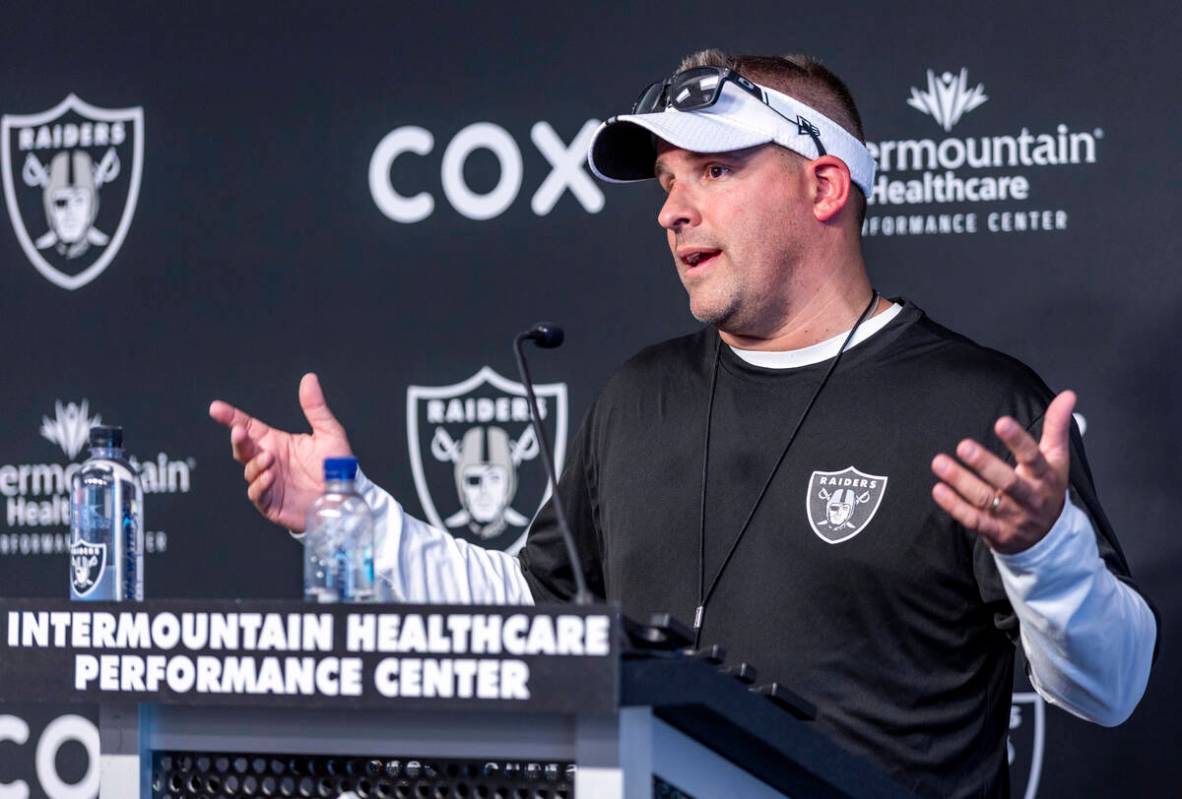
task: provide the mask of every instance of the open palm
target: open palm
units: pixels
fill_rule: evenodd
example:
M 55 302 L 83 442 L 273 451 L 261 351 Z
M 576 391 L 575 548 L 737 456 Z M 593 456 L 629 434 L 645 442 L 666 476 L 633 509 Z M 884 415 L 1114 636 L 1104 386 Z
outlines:
M 211 418 L 230 429 L 231 446 L 234 459 L 243 465 L 248 496 L 262 515 L 270 521 L 297 532 L 303 531 L 308 508 L 323 491 L 323 463 L 326 458 L 352 455 L 345 430 L 329 410 L 316 374 L 304 375 L 299 388 L 299 402 L 313 432 L 296 434 L 277 429 L 229 404 L 219 400 L 212 403 L 209 410 Z

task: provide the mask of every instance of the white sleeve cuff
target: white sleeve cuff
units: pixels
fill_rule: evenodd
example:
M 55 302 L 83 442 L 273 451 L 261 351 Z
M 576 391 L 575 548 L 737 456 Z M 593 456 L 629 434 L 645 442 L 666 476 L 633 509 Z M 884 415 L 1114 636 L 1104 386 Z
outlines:
M 1021 640 L 1030 666 L 1032 684 L 1044 698 L 1080 717 L 1108 726 L 1119 724 L 1130 715 L 1146 689 L 1156 635 L 1156 622 L 1146 602 L 1135 590 L 1115 577 L 1100 557 L 1091 519 L 1067 497 L 1062 513 L 1045 537 L 1029 549 L 1010 555 L 993 552 L 1002 583 L 1019 620 Z

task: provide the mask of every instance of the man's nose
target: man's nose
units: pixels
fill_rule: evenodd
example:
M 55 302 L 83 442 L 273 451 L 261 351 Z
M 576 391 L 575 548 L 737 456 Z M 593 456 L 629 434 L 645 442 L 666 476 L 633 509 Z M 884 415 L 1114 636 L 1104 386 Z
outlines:
M 670 189 L 658 214 L 658 223 L 662 227 L 675 232 L 686 226 L 693 226 L 700 223 L 700 216 L 690 191 L 686 188 L 675 183 Z

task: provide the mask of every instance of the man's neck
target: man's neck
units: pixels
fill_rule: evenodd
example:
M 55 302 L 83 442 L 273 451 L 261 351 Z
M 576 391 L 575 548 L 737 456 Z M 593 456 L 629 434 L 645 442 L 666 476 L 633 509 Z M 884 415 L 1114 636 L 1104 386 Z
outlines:
M 857 290 L 815 295 L 805 306 L 791 312 L 783 322 L 767 333 L 754 333 L 719 328 L 719 335 L 725 343 L 736 349 L 763 351 L 783 351 L 801 349 L 821 342 L 852 328 L 866 308 L 873 293 L 868 282 Z M 890 301 L 880 297 L 867 319 L 891 307 Z
M 798 349 L 778 351 L 754 351 L 728 347 L 736 356 L 750 365 L 773 370 L 791 370 L 828 361 L 836 356 L 843 348 L 847 351 L 859 346 L 889 326 L 904 308 L 899 303 L 891 303 L 888 309 L 857 325 L 856 332 L 844 331 L 824 341 Z

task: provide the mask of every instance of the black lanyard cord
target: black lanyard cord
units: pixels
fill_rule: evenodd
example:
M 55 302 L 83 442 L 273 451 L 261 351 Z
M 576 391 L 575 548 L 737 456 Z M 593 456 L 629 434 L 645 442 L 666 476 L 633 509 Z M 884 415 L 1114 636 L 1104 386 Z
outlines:
M 695 649 L 701 646 L 701 632 L 706 607 L 719 582 L 722 575 L 732 558 L 804 422 L 839 363 L 842 356 L 862 324 L 877 304 L 879 295 L 874 291 L 871 300 L 849 332 L 796 423 L 781 452 L 708 588 L 705 587 L 705 521 L 708 466 L 713 407 L 716 390 L 722 341 L 720 337 L 716 346 L 709 396 L 707 402 L 700 511 L 698 605 L 694 617 Z

